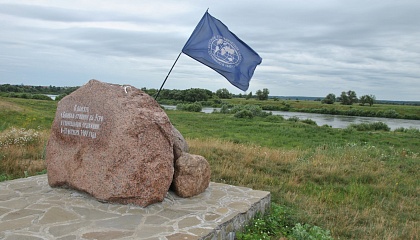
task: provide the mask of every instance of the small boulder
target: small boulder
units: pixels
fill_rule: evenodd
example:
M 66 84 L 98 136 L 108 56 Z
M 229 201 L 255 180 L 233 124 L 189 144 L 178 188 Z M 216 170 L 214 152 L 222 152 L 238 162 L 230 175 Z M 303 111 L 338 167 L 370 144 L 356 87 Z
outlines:
M 174 142 L 174 159 L 176 160 L 181 156 L 183 152 L 188 153 L 189 151 L 189 147 L 187 143 L 181 133 L 174 127 L 172 127 Z
M 211 172 L 209 163 L 207 161 L 204 157 L 187 153 L 184 152 L 175 162 L 175 168 L 174 177 L 171 189 L 179 196 L 185 198 L 194 196 L 204 192 L 209 185 Z

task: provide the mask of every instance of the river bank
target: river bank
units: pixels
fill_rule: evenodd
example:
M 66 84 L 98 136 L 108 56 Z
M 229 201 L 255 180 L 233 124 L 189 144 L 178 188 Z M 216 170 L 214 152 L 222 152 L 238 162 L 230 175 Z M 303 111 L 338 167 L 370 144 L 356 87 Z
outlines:
M 302 120 L 306 119 L 310 119 L 316 122 L 318 126 L 328 125 L 334 128 L 347 128 L 351 124 L 369 123 L 378 122 L 382 122 L 386 124 L 393 130 L 400 128 L 411 128 L 420 129 L 420 120 L 399 119 L 389 118 L 366 117 L 352 116 L 348 116 L 325 114 L 308 113 L 300 112 L 278 111 L 265 111 L 270 112 L 274 115 L 278 115 L 282 116 L 286 119 L 293 117 L 297 117 Z M 202 110 L 203 113 L 212 113 L 216 111 L 220 111 L 220 108 L 203 107 Z M 176 106 L 170 105 L 162 105 L 165 109 L 172 110 L 176 110 Z
M 337 102 L 333 104 L 323 104 L 319 101 L 286 100 L 276 101 L 271 99 L 263 101 L 255 99 L 231 98 L 233 99 L 224 99 L 223 101 L 229 104 L 236 105 L 238 104 L 243 105 L 256 105 L 267 111 L 276 111 L 299 112 L 336 115 L 367 117 L 392 118 L 399 119 L 420 120 L 420 106 L 412 105 L 405 105 L 383 104 L 376 103 L 371 106 L 362 106 L 358 104 L 348 105 L 344 105 Z

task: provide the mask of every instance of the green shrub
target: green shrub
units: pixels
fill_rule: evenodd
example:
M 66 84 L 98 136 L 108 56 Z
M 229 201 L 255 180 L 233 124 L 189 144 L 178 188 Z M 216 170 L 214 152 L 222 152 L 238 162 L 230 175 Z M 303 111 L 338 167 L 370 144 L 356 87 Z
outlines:
M 390 131 L 390 127 L 386 124 L 382 122 L 375 122 L 371 123 L 365 123 L 355 124 L 351 124 L 346 128 L 349 129 L 354 129 L 358 131 Z
M 17 98 L 18 97 L 16 93 L 12 92 L 11 91 L 8 95 L 8 97 L 13 98 Z
M 386 110 L 384 113 L 384 117 L 389 118 L 399 118 L 399 114 L 394 110 L 393 109 L 389 110 Z
M 330 240 L 334 239 L 331 236 L 330 231 L 322 229 L 322 228 L 316 226 L 312 226 L 308 224 L 301 225 L 300 222 L 293 227 L 291 235 L 290 234 L 289 239 L 300 240 Z
M 32 94 L 32 99 L 43 100 L 52 100 L 51 98 L 45 95 L 41 94 L 34 94 L 33 96 Z
M 294 116 L 289 118 L 288 117 L 287 121 L 297 122 L 300 121 L 299 117 Z
M 201 112 L 202 110 L 202 106 L 201 104 L 196 102 L 197 103 L 185 104 L 178 104 L 176 105 L 176 109 L 179 110 L 191 112 Z
M 64 93 L 65 94 L 62 94 L 58 95 L 55 99 L 55 101 L 59 101 L 66 96 L 68 95 Z
M 236 235 L 237 239 L 242 240 L 248 240 L 271 239 L 272 237 L 287 236 L 291 233 L 292 226 L 294 225 L 295 220 L 292 218 L 290 213 L 283 207 L 279 205 L 272 203 L 270 212 L 264 215 L 258 214 L 253 218 L 250 222 L 241 232 L 237 232 Z
M 251 112 L 253 118 L 254 117 L 265 117 L 271 115 L 272 115 L 272 113 L 263 111 L 263 110 L 260 106 L 254 105 L 235 105 L 231 108 L 230 113 L 235 114 L 237 113 L 245 110 Z M 243 114 L 245 113 L 242 113 L 239 115 Z
M 284 117 L 280 115 L 269 115 L 271 116 L 267 116 L 265 119 L 264 117 L 265 121 L 270 122 L 279 122 L 284 121 Z
M 12 180 L 13 178 L 13 177 L 5 173 L 1 173 L 0 176 L 0 182 L 7 181 L 8 180 Z
M 22 93 L 21 95 L 20 93 L 20 98 L 29 99 L 33 98 L 32 97 L 31 94 L 27 93 Z
M 315 121 L 311 119 L 304 119 L 306 120 L 301 120 L 301 122 L 311 125 L 317 125 L 316 121 Z
M 415 116 L 417 115 L 411 114 L 404 114 L 402 118 L 405 119 L 420 120 L 420 117 Z
M 282 109 L 282 108 L 281 106 L 273 105 L 266 105 L 262 107 L 263 110 L 274 111 L 278 111 Z
M 242 240 L 278 239 L 281 237 L 287 237 L 288 239 L 303 240 L 333 240 L 329 230 L 325 230 L 317 226 L 313 226 L 306 224 L 294 223 L 297 221 L 292 216 L 292 214 L 283 207 L 273 203 L 271 206 L 271 211 L 267 214 L 263 215 L 259 214 L 253 219 L 250 222 L 241 232 L 237 232 L 236 235 L 237 239 Z
M 254 117 L 253 113 L 249 110 L 244 109 L 242 110 L 241 110 L 235 113 L 234 116 L 234 117 L 239 118 L 248 118 L 250 119 Z
M 393 131 L 396 132 L 405 132 L 406 129 L 404 127 L 400 127 L 398 128 L 397 128 Z
M 282 105 L 284 106 L 279 109 L 282 111 L 289 111 L 291 109 L 291 105 L 288 103 L 283 102 Z
M 412 133 L 418 133 L 416 134 L 420 133 L 420 130 L 412 127 L 408 128 L 401 127 L 396 129 L 395 128 L 394 132 Z
M 227 104 L 223 104 L 220 109 L 220 113 L 226 114 L 230 113 L 230 109 L 228 105 Z
M 390 131 L 390 128 L 386 123 L 382 122 L 374 122 L 369 124 L 372 126 L 373 130 L 377 130 Z

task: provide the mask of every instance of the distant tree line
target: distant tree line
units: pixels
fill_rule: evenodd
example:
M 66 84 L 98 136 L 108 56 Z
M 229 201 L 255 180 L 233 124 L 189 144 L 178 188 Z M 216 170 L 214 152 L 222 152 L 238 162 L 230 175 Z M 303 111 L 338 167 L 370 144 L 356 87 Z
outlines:
M 78 87 L 66 87 L 44 86 L 36 86 L 22 85 L 0 84 L 0 96 L 6 97 L 17 98 L 31 99 L 44 100 L 52 100 L 51 98 L 45 95 L 57 95 L 55 100 L 59 100 L 63 97 L 78 89 Z
M 359 98 L 357 98 L 356 92 L 351 90 L 347 91 L 348 92 L 343 91 L 340 96 L 341 97 L 336 97 L 334 93 L 329 93 L 322 101 L 322 103 L 327 104 L 334 104 L 335 102 L 339 102 L 344 105 L 353 105 L 354 103 L 358 103 L 362 106 L 366 105 L 367 103 L 370 107 L 371 106 L 375 103 L 376 97 L 373 95 L 364 95 Z
M 196 88 L 180 90 L 175 89 L 171 90 L 167 89 L 163 89 L 159 95 L 158 100 L 160 104 L 175 105 L 180 109 L 191 111 L 201 111 L 201 106 L 216 107 L 222 107 L 227 104 L 222 99 L 239 98 L 265 100 L 269 100 L 269 90 L 265 88 L 261 90 L 257 90 L 255 95 L 251 92 L 244 94 L 235 95 L 231 93 L 225 88 L 219 89 L 215 92 L 209 90 Z M 77 87 L 54 87 L 52 86 L 46 87 L 3 84 L 0 87 L 0 96 L 7 97 L 14 97 L 31 99 L 52 100 L 44 94 L 58 95 L 54 100 L 59 100 L 79 88 Z M 419 120 L 418 116 L 411 114 L 402 115 L 392 109 L 381 111 L 367 109 L 355 109 L 341 110 L 333 108 L 299 108 L 299 112 L 317 113 L 324 114 L 375 117 L 398 118 Z M 344 92 L 338 97 L 331 93 L 326 96 L 321 102 L 325 104 L 333 104 L 336 102 L 346 105 L 351 105 L 355 103 L 362 105 L 367 104 L 371 106 L 375 103 L 375 96 L 371 95 L 365 95 L 359 98 L 354 91 Z M 270 104 L 270 102 L 261 105 L 261 109 L 269 111 L 294 111 L 291 105 L 285 101 L 281 101 L 280 104 Z M 153 97 L 157 95 L 157 89 L 150 89 L 142 88 L 141 90 Z M 278 97 L 272 97 L 273 101 L 280 101 Z M 409 104 L 414 105 L 418 103 L 414 102 Z
M 255 98 L 259 100 L 268 100 L 269 96 L 269 90 L 266 88 L 257 91 L 254 97 L 251 92 L 245 95 L 239 94 L 238 96 L 231 93 L 225 88 L 219 89 L 215 92 L 206 89 L 194 88 L 190 89 L 181 90 L 175 89 L 171 90 L 167 89 L 162 89 L 158 96 L 160 101 L 170 101 L 174 103 L 185 103 L 204 102 L 211 101 L 219 104 L 221 103 L 220 99 L 230 99 L 234 97 L 245 97 L 246 99 Z M 34 99 L 43 99 L 48 100 L 48 97 L 44 96 L 46 94 L 55 95 L 59 96 L 55 99 L 58 100 L 79 88 L 80 87 L 66 87 L 44 86 L 14 85 L 8 84 L 0 84 L 0 92 L 1 96 Z M 152 89 L 142 88 L 140 89 L 153 97 L 155 97 L 157 93 L 157 89 Z
M 52 98 L 44 94 L 38 94 L 24 93 L 20 93 L 10 92 L 8 93 L 0 92 L 0 96 L 4 97 L 15 98 L 31 99 L 42 100 L 52 100 Z
M 21 85 L 1 84 L 0 87 L 0 92 L 7 93 L 13 92 L 16 93 L 21 93 L 42 94 L 49 94 L 53 95 L 68 94 L 72 92 L 78 88 L 79 87 L 66 87 L 46 86 L 39 86 Z
M 268 100 L 269 96 L 269 90 L 266 88 L 257 91 L 255 97 L 251 92 L 245 95 L 239 94 L 240 95 L 235 95 L 231 93 L 225 88 L 219 89 L 215 92 L 206 89 L 194 88 L 189 89 L 181 90 L 174 89 L 172 90 L 166 89 L 162 89 L 157 97 L 160 102 L 170 101 L 181 102 L 203 102 L 212 101 L 220 104 L 221 103 L 220 99 L 230 99 L 234 97 L 238 97 L 240 98 L 245 97 L 246 99 L 255 98 L 259 100 Z M 157 89 L 152 89 L 142 88 L 141 90 L 154 97 L 157 93 Z

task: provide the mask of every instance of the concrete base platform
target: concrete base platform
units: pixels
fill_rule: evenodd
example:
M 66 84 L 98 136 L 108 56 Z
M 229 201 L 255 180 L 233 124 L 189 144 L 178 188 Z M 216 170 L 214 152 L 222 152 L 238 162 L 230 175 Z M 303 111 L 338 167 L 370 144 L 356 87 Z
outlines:
M 234 232 L 239 229 L 245 224 L 258 212 L 265 212 L 270 207 L 270 193 L 247 188 L 215 183 L 211 183 L 208 189 L 200 195 L 190 198 L 180 198 L 170 191 L 162 203 L 153 204 L 145 208 L 133 205 L 124 205 L 100 202 L 88 195 L 71 189 L 51 188 L 48 184 L 46 175 L 8 181 L 0 183 L 0 239 L 22 239 L 29 240 L 52 239 L 66 240 L 81 239 L 171 239 L 234 239 Z

